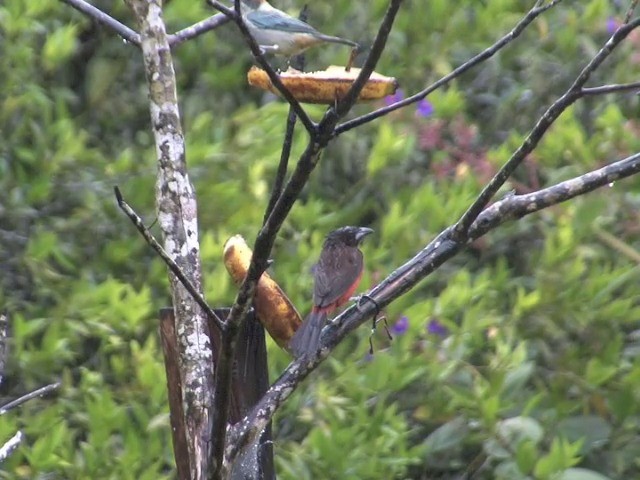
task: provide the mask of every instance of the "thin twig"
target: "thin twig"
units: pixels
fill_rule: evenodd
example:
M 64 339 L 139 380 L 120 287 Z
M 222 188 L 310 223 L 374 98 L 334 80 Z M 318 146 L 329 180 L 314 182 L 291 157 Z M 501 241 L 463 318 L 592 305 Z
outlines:
M 57 383 L 50 384 L 35 390 L 20 397 L 0 407 L 0 416 L 5 414 L 14 408 L 30 400 L 35 398 L 40 397 L 53 392 L 61 386 L 61 382 L 55 382 Z
M 263 224 L 267 221 L 282 191 L 287 171 L 292 146 L 293 142 L 293 138 L 297 116 L 290 106 L 287 120 L 285 134 L 282 147 L 280 160 L 278 166 L 271 193 L 263 220 Z
M 138 46 L 140 45 L 140 38 L 139 34 L 122 23 L 83 0 L 60 0 L 83 13 L 103 25 L 113 30 L 125 40 L 128 42 Z
M 418 102 L 424 99 L 427 95 L 458 77 L 468 70 L 496 54 L 500 50 L 520 35 L 531 22 L 539 15 L 561 2 L 563 0 L 554 0 L 540 7 L 537 5 L 528 12 L 512 30 L 493 45 L 464 63 L 428 87 L 417 93 L 393 104 L 382 108 L 340 124 L 335 128 L 334 135 L 337 136 L 352 129 L 377 119 L 399 109 Z
M 223 321 L 219 318 L 200 293 L 182 271 L 175 261 L 170 257 L 144 224 L 141 218 L 126 202 L 123 197 L 119 187 L 115 186 L 114 191 L 119 208 L 125 213 L 145 240 L 160 257 L 175 276 L 203 310 L 215 323 L 222 333 L 224 330 L 225 326 Z
M 624 23 L 629 23 L 633 15 L 633 13 L 638 4 L 638 0 L 632 0 L 630 3 L 629 8 L 628 8 L 624 18 Z
M 290 156 L 297 117 L 294 110 L 290 104 L 286 123 L 285 132 L 280 159 L 273 185 L 271 193 L 263 219 L 263 224 L 267 220 L 273 209 L 282 191 L 286 176 Z M 292 63 L 293 68 L 300 71 L 304 71 L 305 65 L 305 55 L 303 53 L 294 57 Z M 307 5 L 302 10 L 299 16 L 299 20 L 306 21 L 307 17 Z
M 528 154 L 532 152 L 549 128 L 562 113 L 577 100 L 583 96 L 582 89 L 592 74 L 611 53 L 620 42 L 632 31 L 640 25 L 640 17 L 623 26 L 616 31 L 599 51 L 584 68 L 570 87 L 558 100 L 553 103 L 541 117 L 520 146 L 488 183 L 477 198 L 462 216 L 455 226 L 456 239 L 463 242 L 467 240 L 467 234 L 471 225 L 493 197 Z
M 226 15 L 219 13 L 168 36 L 169 45 L 172 47 L 176 46 L 182 43 L 228 23 L 231 20 Z
M 633 83 L 619 84 L 613 84 L 594 87 L 582 88 L 581 92 L 583 96 L 592 95 L 601 95 L 611 93 L 631 91 L 636 90 L 634 91 L 640 90 L 640 82 L 631 82 Z
M 270 64 L 266 59 L 259 46 L 249 31 L 242 17 L 236 10 L 239 10 L 239 0 L 235 0 L 235 10 L 228 7 L 215 0 L 207 0 L 208 4 L 230 18 L 237 25 L 257 62 L 260 66 L 267 74 L 272 84 L 289 104 L 294 110 L 296 114 L 311 136 L 315 133 L 317 126 L 310 118 L 297 100 L 284 85 L 278 75 Z

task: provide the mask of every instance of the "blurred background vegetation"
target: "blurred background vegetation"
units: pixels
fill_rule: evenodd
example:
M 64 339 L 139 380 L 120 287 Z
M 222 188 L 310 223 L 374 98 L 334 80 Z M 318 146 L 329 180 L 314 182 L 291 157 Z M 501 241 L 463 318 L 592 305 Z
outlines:
M 473 478 L 482 479 L 640 479 L 640 306 L 638 290 L 640 178 L 633 178 L 508 225 L 476 242 L 386 311 L 395 339 L 390 344 L 380 330 L 374 337 L 375 355 L 368 356 L 367 328 L 347 339 L 280 412 L 275 423 L 278 478 L 291 479 Z M 174 476 L 162 358 L 157 335 L 157 310 L 170 303 L 165 269 L 116 207 L 111 187 L 116 185 L 150 225 L 154 219 L 155 157 L 141 60 L 138 50 L 58 1 L 4 0 L 0 8 L 0 303 L 13 316 L 10 368 L 0 393 L 6 400 L 58 379 L 64 383 L 58 397 L 32 401 L 1 418 L 0 443 L 22 428 L 28 436 L 24 446 L 4 464 L 0 478 L 59 478 L 160 479 Z M 569 84 L 622 20 L 628 1 L 569 0 L 541 17 L 504 51 L 421 103 L 346 134 L 331 145 L 278 239 L 271 271 L 303 314 L 309 309 L 312 265 L 327 231 L 345 224 L 369 225 L 377 231 L 364 246 L 367 267 L 363 289 L 375 284 L 456 219 L 547 107 Z M 206 296 L 214 306 L 230 305 L 235 292 L 220 260 L 222 243 L 233 233 L 255 238 L 278 161 L 287 105 L 248 87 L 244 76 L 253 61 L 232 25 L 179 46 L 174 52 L 191 177 L 197 189 Z M 398 78 L 406 95 L 421 89 L 507 33 L 534 2 L 521 0 L 406 0 L 377 71 Z M 571 177 L 640 150 L 639 99 L 634 93 L 586 98 L 565 113 L 507 186 L 522 193 Z M 336 0 L 310 4 L 309 21 L 324 32 L 370 43 L 388 2 Z M 640 36 L 636 31 L 593 77 L 591 85 L 638 80 Z M 203 1 L 170 0 L 165 8 L 168 30 L 176 31 L 212 14 Z M 349 52 L 330 45 L 307 53 L 309 69 L 344 63 Z M 93 3 L 129 25 L 133 22 L 123 1 Z M 287 355 L 270 342 L 270 370 L 274 379 L 290 361 Z M 303 3 L 283 0 L 275 4 L 296 15 Z M 358 105 L 352 115 L 369 112 L 379 104 Z M 300 131 L 294 153 L 301 150 L 305 134 Z M 319 119 L 323 109 L 309 106 L 310 114 Z

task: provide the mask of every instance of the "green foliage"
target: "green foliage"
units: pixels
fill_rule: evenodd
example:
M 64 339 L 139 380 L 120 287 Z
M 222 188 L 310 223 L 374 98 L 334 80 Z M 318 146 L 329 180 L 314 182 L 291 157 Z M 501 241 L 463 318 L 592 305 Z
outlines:
M 278 478 L 451 478 L 474 472 L 475 478 L 592 480 L 639 477 L 640 354 L 637 249 L 640 182 L 633 178 L 503 227 L 475 243 L 385 310 L 395 338 L 390 343 L 379 327 L 372 339 L 376 354 L 368 356 L 368 328 L 350 337 L 279 413 L 275 423 Z M 12 316 L 11 362 L 2 394 L 9 398 L 58 379 L 64 386 L 57 397 L 32 401 L 2 417 L 0 443 L 22 428 L 28 440 L 3 466 L 0 478 L 174 478 L 162 355 L 157 340 L 157 309 L 170 303 L 165 269 L 114 205 L 112 187 L 116 184 L 149 225 L 154 221 L 154 150 L 139 52 L 62 3 L 7 0 L 0 7 L 0 133 L 0 302 Z M 302 313 L 308 309 L 312 281 L 309 273 L 327 231 L 344 224 L 370 224 L 377 230 L 364 247 L 367 265 L 362 288 L 375 284 L 457 219 L 524 138 L 538 116 L 561 93 L 608 36 L 607 21 L 620 22 L 624 13 L 605 0 L 565 3 L 541 17 L 509 47 L 427 99 L 434 113 L 411 106 L 340 137 L 329 147 L 276 242 L 272 273 Z M 239 232 L 250 241 L 258 231 L 280 156 L 287 106 L 249 88 L 244 80 L 251 58 L 231 25 L 174 49 L 190 174 L 198 195 L 205 294 L 215 306 L 230 305 L 236 292 L 219 259 L 228 236 Z M 398 77 L 407 96 L 449 72 L 509 31 L 533 2 L 460 0 L 405 1 L 377 71 Z M 619 94 L 579 101 L 559 119 L 502 193 L 534 190 L 626 156 L 639 150 L 638 97 Z M 310 21 L 326 32 L 370 43 L 388 3 L 340 1 L 311 4 Z M 635 81 L 639 37 L 634 34 L 589 85 Z M 211 13 L 203 2 L 174 0 L 165 7 L 170 32 L 180 29 Z M 343 62 L 347 53 L 334 46 L 308 51 L 310 69 Z M 270 369 L 274 379 L 290 361 L 288 355 L 270 342 Z M 122 2 L 102 4 L 129 26 L 132 18 Z M 306 133 L 297 127 L 291 164 L 303 150 Z M 296 15 L 301 4 L 283 0 L 277 4 Z M 357 105 L 355 114 L 365 113 L 381 104 Z M 320 119 L 324 109 L 308 106 L 311 117 Z M 410 321 L 406 330 L 395 324 L 404 316 Z

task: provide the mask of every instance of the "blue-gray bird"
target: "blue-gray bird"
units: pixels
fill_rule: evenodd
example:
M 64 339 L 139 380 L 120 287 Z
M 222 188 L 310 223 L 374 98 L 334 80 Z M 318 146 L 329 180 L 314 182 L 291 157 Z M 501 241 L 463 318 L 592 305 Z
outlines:
M 345 39 L 323 34 L 308 24 L 272 6 L 265 0 L 241 0 L 241 7 L 242 16 L 250 32 L 264 53 L 271 53 L 290 57 L 299 54 L 308 48 L 323 43 L 335 43 L 347 45 L 359 49 L 358 43 Z

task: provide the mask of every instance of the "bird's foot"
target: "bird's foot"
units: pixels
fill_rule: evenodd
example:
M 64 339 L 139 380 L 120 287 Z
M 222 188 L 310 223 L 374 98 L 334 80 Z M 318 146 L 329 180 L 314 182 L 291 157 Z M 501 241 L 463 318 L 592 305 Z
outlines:
M 371 297 L 365 294 L 351 299 L 356 302 L 356 307 L 360 310 L 362 307 L 362 301 L 365 300 L 372 302 L 376 308 L 376 312 L 373 317 L 372 322 L 371 332 L 369 338 L 370 349 L 369 350 L 369 354 L 372 355 L 374 351 L 373 345 L 372 338 L 377 328 L 377 324 L 382 321 L 389 340 L 394 340 L 389 330 L 387 320 L 385 315 L 380 316 L 381 309 L 377 302 Z

